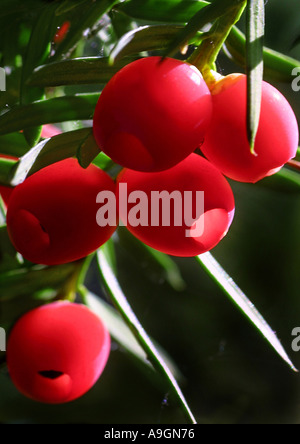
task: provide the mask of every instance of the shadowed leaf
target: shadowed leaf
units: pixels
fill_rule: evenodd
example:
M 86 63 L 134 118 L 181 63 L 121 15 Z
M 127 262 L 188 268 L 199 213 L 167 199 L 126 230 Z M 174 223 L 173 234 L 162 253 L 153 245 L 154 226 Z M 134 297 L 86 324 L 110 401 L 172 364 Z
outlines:
M 109 66 L 109 59 L 105 57 L 89 57 L 87 58 L 83 58 L 71 59 L 42 66 L 36 69 L 28 80 L 28 84 L 34 86 L 51 87 L 73 85 L 77 85 L 94 84 L 99 85 L 107 83 L 119 70 L 135 59 L 131 58 L 116 62 L 114 66 Z
M 20 160 L 15 166 L 13 178 L 11 180 L 12 185 L 16 186 L 24 181 L 26 177 L 31 175 L 43 168 L 54 163 L 70 157 L 75 157 L 79 148 L 90 135 L 92 131 L 91 128 L 87 128 L 58 135 L 40 142 L 37 146 L 33 148 L 24 156 Z
M 182 24 L 187 23 L 199 10 L 210 4 L 206 1 L 184 0 L 173 0 L 172 2 L 159 0 L 131 0 L 117 5 L 115 9 L 128 15 L 133 18 L 149 21 L 157 22 L 178 23 Z
M 99 98 L 99 94 L 80 94 L 82 95 L 70 96 L 66 96 L 42 101 L 27 105 L 23 105 L 17 106 L 10 111 L 4 114 L 0 118 L 0 135 L 4 135 L 10 133 L 22 130 L 32 127 L 52 123 L 56 123 L 81 120 L 88 120 L 92 119 L 97 102 Z
M 155 25 L 151 26 L 147 26 L 141 27 L 126 34 L 121 38 L 113 50 L 110 55 L 110 64 L 114 64 L 117 61 L 126 56 L 137 54 L 143 51 L 151 51 L 166 48 L 182 28 L 181 26 L 172 25 Z
M 244 4 L 244 0 L 216 0 L 212 3 L 207 5 L 201 9 L 195 14 L 184 28 L 179 32 L 177 36 L 166 51 L 165 56 L 173 56 L 177 52 L 187 45 L 191 39 L 195 36 L 197 32 L 201 30 L 208 24 L 210 24 L 220 17 L 226 14 L 231 10 L 235 8 L 240 4 Z
M 263 47 L 264 73 L 265 78 L 277 81 L 289 83 L 293 81 L 293 69 L 300 69 L 300 61 L 297 60 L 269 48 Z M 246 36 L 236 27 L 233 28 L 225 44 L 225 53 L 239 65 L 246 69 Z
M 105 254 L 105 250 L 99 250 L 97 255 L 100 275 L 106 291 L 125 321 L 128 326 L 131 330 L 153 366 L 163 378 L 180 404 L 185 415 L 188 421 L 193 424 L 197 423 L 179 387 L 177 382 L 167 364 L 156 348 L 139 321 L 128 302 L 126 297 L 121 289 L 114 273 Z
M 226 272 L 214 258 L 210 253 L 206 253 L 197 257 L 198 262 L 202 265 L 205 270 L 217 284 L 230 298 L 250 320 L 254 325 L 286 363 L 288 364 L 293 371 L 298 372 L 282 346 L 275 333 L 268 324 L 252 303 Z
M 247 88 L 247 126 L 248 138 L 252 154 L 255 154 L 255 142 L 260 120 L 261 104 L 262 88 L 264 64 L 263 63 L 263 47 L 265 20 L 265 11 L 264 0 L 248 0 L 247 5 L 247 27 L 246 50 Z

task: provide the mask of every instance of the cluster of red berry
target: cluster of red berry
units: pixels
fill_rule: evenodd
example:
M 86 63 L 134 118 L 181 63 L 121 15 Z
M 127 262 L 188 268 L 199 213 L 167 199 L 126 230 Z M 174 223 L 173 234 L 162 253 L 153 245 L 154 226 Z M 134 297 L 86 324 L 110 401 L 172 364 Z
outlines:
M 255 156 L 251 152 L 247 135 L 247 83 L 245 75 L 239 74 L 223 77 L 209 89 L 197 67 L 177 60 L 151 57 L 130 64 L 120 71 L 106 86 L 97 105 L 94 118 L 94 133 L 97 143 L 106 154 L 125 168 L 118 178 L 118 183 L 126 183 L 130 192 L 141 190 L 150 198 L 151 191 L 182 192 L 200 190 L 204 191 L 204 230 L 199 237 L 186 237 L 186 227 L 174 225 L 165 227 L 162 222 L 158 226 L 126 224 L 131 232 L 144 243 L 165 253 L 178 256 L 194 256 L 210 250 L 218 244 L 228 231 L 233 219 L 235 206 L 232 190 L 223 175 L 240 182 L 255 182 L 278 171 L 283 165 L 296 155 L 299 137 L 297 121 L 292 108 L 282 94 L 268 83 L 263 82 L 261 118 L 255 146 Z M 120 218 L 127 221 L 128 208 L 120 213 Z M 199 147 L 206 159 L 193 153 Z M 196 214 L 196 201 L 192 202 L 192 210 Z M 148 210 L 151 214 L 151 205 Z
M 264 82 L 263 86 L 261 118 L 253 156 L 248 142 L 246 122 L 247 106 L 246 77 L 241 74 L 224 77 L 209 89 L 197 68 L 181 61 L 149 57 L 129 64 L 113 77 L 101 94 L 94 116 L 94 136 L 99 146 L 113 161 L 124 167 L 116 182 L 94 164 L 83 170 L 75 159 L 69 159 L 47 167 L 27 179 L 13 191 L 8 203 L 7 224 L 10 237 L 16 249 L 31 262 L 48 265 L 57 265 L 81 259 L 96 250 L 110 238 L 118 225 L 99 226 L 96 221 L 97 208 L 96 197 L 101 190 L 112 192 L 118 199 L 120 184 L 126 184 L 129 193 L 142 192 L 149 198 L 147 210 L 151 214 L 151 192 L 182 193 L 199 191 L 204 192 L 203 230 L 196 236 L 187 236 L 186 231 L 194 228 L 174 220 L 166 227 L 161 220 L 154 225 L 128 223 L 128 215 L 134 203 L 121 207 L 120 218 L 127 221 L 128 229 L 144 243 L 167 254 L 186 257 L 201 254 L 214 248 L 227 233 L 234 217 L 235 206 L 233 192 L 225 177 L 244 182 L 255 182 L 278 171 L 284 164 L 296 155 L 299 136 L 296 118 L 288 102 L 275 88 Z M 23 393 L 39 401 L 54 403 L 72 401 L 90 389 L 102 372 L 108 356 L 109 336 L 99 319 L 83 307 L 65 303 L 57 303 L 38 309 L 24 316 L 14 328 L 8 346 L 8 366 L 13 380 Z M 197 202 L 194 197 L 190 203 L 194 215 L 197 210 Z M 206 158 L 194 153 L 199 147 Z M 7 197 L 0 188 L 1 194 L 7 202 Z

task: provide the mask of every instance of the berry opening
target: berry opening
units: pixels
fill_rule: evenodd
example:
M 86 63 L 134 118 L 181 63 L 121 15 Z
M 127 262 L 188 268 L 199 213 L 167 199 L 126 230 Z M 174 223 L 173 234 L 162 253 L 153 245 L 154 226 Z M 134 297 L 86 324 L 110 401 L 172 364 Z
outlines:
M 39 375 L 47 379 L 49 379 L 54 380 L 59 378 L 64 375 L 64 373 L 59 371 L 50 370 L 48 371 L 42 371 L 38 372 Z

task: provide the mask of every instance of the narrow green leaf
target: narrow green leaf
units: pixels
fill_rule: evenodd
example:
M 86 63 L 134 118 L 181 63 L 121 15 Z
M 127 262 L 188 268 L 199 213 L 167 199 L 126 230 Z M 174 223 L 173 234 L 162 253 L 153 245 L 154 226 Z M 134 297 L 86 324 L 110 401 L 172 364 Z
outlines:
M 140 361 L 149 368 L 154 371 L 153 367 L 149 361 L 146 353 L 137 341 L 135 337 L 118 312 L 110 305 L 92 293 L 88 291 L 84 297 L 88 307 L 104 321 L 113 339 L 125 350 Z M 164 361 L 168 363 L 168 366 L 171 370 L 173 375 L 178 378 L 182 377 L 178 368 L 168 355 L 156 343 L 156 346 L 163 357 Z
M 108 264 L 111 270 L 114 274 L 116 277 L 118 272 L 117 265 L 117 259 L 115 247 L 114 242 L 115 241 L 111 239 L 102 246 L 102 252 L 105 257 Z
M 121 38 L 109 56 L 110 64 L 112 64 L 124 57 L 140 53 L 144 51 L 152 51 L 166 48 L 182 28 L 182 26 L 176 25 L 154 25 L 150 26 L 144 26 L 129 32 Z
M 239 2 L 236 7 L 231 8 L 223 15 L 215 20 L 206 36 L 198 47 L 187 60 L 190 63 L 196 66 L 207 80 L 209 82 L 214 79 L 210 71 L 216 71 L 217 69 L 216 65 L 217 59 L 232 28 L 240 19 L 247 5 L 247 0 L 242 1 L 244 2 Z
M 197 32 L 204 28 L 208 24 L 210 24 L 220 17 L 228 13 L 233 9 L 237 8 L 238 5 L 242 5 L 245 0 L 215 0 L 213 3 L 209 4 L 196 13 L 184 28 L 183 30 L 179 32 L 177 36 L 166 51 L 166 56 L 173 56 L 176 52 L 180 50 L 188 44 L 191 39 L 195 36 Z
M 75 157 L 79 148 L 83 143 L 91 134 L 91 128 L 87 128 L 58 135 L 50 139 L 46 139 L 33 148 L 24 156 L 20 160 L 14 167 L 14 173 L 10 183 L 15 186 L 21 183 L 29 176 L 47 166 L 70 157 Z
M 264 47 L 263 51 L 264 69 L 264 78 L 275 81 L 291 83 L 294 78 L 292 73 L 294 69 L 300 68 L 300 61 L 294 59 L 272 49 Z M 236 27 L 233 28 L 225 44 L 225 53 L 243 68 L 246 68 L 246 36 Z
M 12 269 L 18 269 L 22 265 L 22 261 L 19 256 L 12 244 L 10 240 L 6 226 L 2 225 L 0 228 L 0 277 L 4 273 L 9 271 Z M 1 303 L 1 296 L 3 296 L 5 291 L 4 284 L 1 284 L 1 278 L 0 281 L 0 289 L 1 287 L 0 301 Z M 1 197 L 0 195 L 0 200 L 2 200 Z
M 80 58 L 67 60 L 53 63 L 37 68 L 28 80 L 28 85 L 46 87 L 50 87 L 87 84 L 105 84 L 122 68 L 133 60 L 132 58 L 126 59 L 116 63 L 114 66 L 109 66 L 109 59 L 106 57 L 91 57 L 87 58 Z
M 164 360 L 145 331 L 140 322 L 137 318 L 128 302 L 126 297 L 122 291 L 112 269 L 111 268 L 103 250 L 100 249 L 97 255 L 100 275 L 106 291 L 119 312 L 130 329 L 133 333 L 138 342 L 146 354 L 153 366 L 164 379 L 181 405 L 188 421 L 193 424 L 196 424 L 196 421 L 173 374 Z
M 30 147 L 34 146 L 38 141 L 40 139 L 42 130 L 42 126 L 37 126 L 39 127 L 26 128 L 24 129 L 23 134 L 29 146 Z
M 1 158 L 0 159 L 0 184 L 3 185 L 8 185 L 10 184 L 11 176 L 17 163 L 17 162 L 12 160 Z
M 0 229 L 4 227 L 6 224 L 6 211 L 4 202 L 0 193 Z M 0 245 L 1 247 L 1 242 Z
M 94 137 L 92 128 L 91 127 L 90 131 L 87 136 L 83 139 L 78 148 L 77 152 L 77 156 L 79 163 L 83 168 L 87 168 L 94 160 L 99 154 L 100 149 L 96 142 L 95 138 Z
M 162 268 L 164 270 L 167 282 L 169 283 L 174 290 L 178 291 L 182 291 L 186 288 L 186 284 L 183 279 L 179 268 L 171 257 L 158 251 L 153 249 L 145 244 L 143 244 L 144 247 L 148 252 Z
M 71 14 L 71 27 L 66 37 L 56 50 L 52 58 L 53 61 L 57 61 L 61 58 L 68 57 L 72 52 L 87 30 L 90 30 L 100 18 L 112 8 L 120 0 L 87 0 L 84 5 L 80 3 L 73 10 L 69 12 Z
M 247 86 L 247 126 L 248 138 L 251 151 L 255 156 L 255 142 L 260 120 L 261 106 L 262 87 L 264 66 L 263 61 L 263 50 L 265 23 L 265 9 L 264 0 L 248 0 L 246 12 L 247 12 L 246 54 Z
M 186 289 L 186 284 L 181 273 L 180 269 L 176 263 L 175 259 L 148 246 L 136 238 L 125 228 L 123 230 L 120 226 L 116 242 L 121 246 L 121 248 L 126 250 L 128 254 L 134 261 L 137 265 L 144 264 L 143 268 L 149 279 L 157 283 L 157 281 L 164 281 L 170 285 L 174 290 L 179 292 Z
M 208 274 L 234 303 L 238 306 L 245 316 L 248 317 L 253 324 L 288 365 L 297 373 L 297 370 L 291 361 L 274 332 L 254 306 L 252 303 L 221 266 L 210 253 L 205 253 L 196 258 Z
M 65 14 L 71 11 L 84 3 L 87 3 L 87 0 L 65 0 L 60 3 L 55 12 L 55 13 L 57 16 Z
M 137 358 L 150 368 L 154 370 L 148 359 L 145 352 L 136 340 L 133 334 L 116 310 L 113 307 L 90 292 L 86 292 L 85 299 L 88 307 L 101 318 L 106 325 L 113 339 L 123 347 L 124 349 Z
M 0 299 L 1 302 L 8 301 L 15 298 L 18 298 L 23 295 L 29 295 L 31 296 L 36 292 L 46 288 L 53 288 L 59 290 L 64 287 L 67 281 L 69 281 L 76 272 L 78 267 L 78 263 L 73 263 L 60 266 L 49 267 L 39 266 L 34 266 L 31 268 L 22 268 L 5 272 L 0 274 L 0 286 L 1 290 Z
M 292 171 L 289 169 L 284 167 L 276 174 L 272 176 L 266 178 L 259 182 L 256 186 L 261 186 L 277 191 L 290 194 L 300 194 L 300 177 L 299 172 Z
M 41 12 L 34 23 L 33 26 L 30 39 L 23 62 L 22 72 L 20 104 L 24 105 L 44 98 L 44 88 L 30 88 L 26 85 L 26 81 L 34 68 L 44 63 L 50 55 L 51 47 L 51 41 L 56 29 L 56 20 L 55 13 L 56 5 L 52 4 L 46 6 Z M 40 125 L 36 127 L 30 128 L 24 130 L 24 135 L 29 145 L 34 146 L 40 138 L 42 129 Z
M 131 0 L 115 6 L 115 10 L 122 12 L 133 18 L 146 21 L 181 24 L 185 24 L 200 10 L 210 4 L 206 1 L 188 0 L 174 0 L 170 1 L 154 0 Z
M 56 123 L 81 120 L 88 120 L 92 119 L 97 102 L 99 98 L 99 94 L 79 94 L 81 95 L 69 96 L 65 96 L 57 98 L 45 100 L 28 105 L 21 105 L 14 108 L 0 117 L 0 135 L 6 134 L 22 130 L 26 128 L 52 123 Z
M 28 145 L 24 139 L 23 135 L 20 133 L 13 133 L 8 135 L 0 136 L 0 153 L 2 154 L 9 155 L 17 157 L 20 157 L 25 154 L 28 150 Z
M 113 161 L 106 155 L 102 152 L 93 160 L 93 164 L 97 166 L 105 171 L 109 170 L 111 167 L 115 165 Z

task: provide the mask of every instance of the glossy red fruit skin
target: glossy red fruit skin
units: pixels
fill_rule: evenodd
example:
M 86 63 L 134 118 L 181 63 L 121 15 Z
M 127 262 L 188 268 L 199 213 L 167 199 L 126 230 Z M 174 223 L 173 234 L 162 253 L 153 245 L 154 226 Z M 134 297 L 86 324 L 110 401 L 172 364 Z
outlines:
M 212 249 L 221 241 L 228 231 L 234 217 L 235 205 L 233 193 L 229 184 L 217 169 L 205 159 L 193 153 L 178 165 L 166 171 L 157 173 L 142 173 L 127 169 L 123 170 L 118 178 L 118 185 L 127 184 L 129 194 L 137 190 L 145 192 L 148 197 L 148 203 L 149 221 L 151 221 L 151 191 L 167 191 L 171 193 L 179 190 L 183 196 L 184 191 L 193 191 L 193 212 L 196 213 L 196 191 L 204 191 L 204 233 L 199 237 L 186 237 L 186 230 L 192 227 L 182 226 L 175 226 L 174 217 L 171 218 L 171 226 L 162 226 L 162 217 L 159 226 L 141 226 L 135 227 L 130 224 L 130 219 L 126 224 L 127 217 L 134 204 L 128 204 L 128 210 L 120 208 L 120 218 L 135 237 L 154 249 L 173 256 L 184 257 L 192 257 L 206 252 Z
M 68 159 L 47 167 L 28 178 L 24 183 L 16 187 L 10 199 L 7 215 L 7 227 L 12 242 L 16 249 L 28 260 L 34 263 L 49 265 L 57 265 L 78 260 L 92 253 L 109 239 L 115 231 L 117 226 L 111 226 L 101 227 L 97 225 L 96 214 L 100 207 L 96 202 L 97 194 L 104 190 L 116 193 L 116 186 L 114 182 L 106 173 L 92 164 L 86 169 L 81 168 L 76 159 Z
M 94 136 L 100 148 L 117 163 L 123 166 L 137 171 L 150 172 L 162 171 L 173 167 L 197 149 L 203 142 L 206 130 L 210 122 L 212 111 L 212 101 L 210 92 L 200 72 L 193 66 L 177 60 L 167 58 L 163 62 L 160 57 L 149 57 L 131 63 L 117 73 L 107 85 L 101 95 L 97 104 L 94 117 Z
M 110 335 L 101 320 L 92 312 L 84 306 L 67 302 L 57 302 L 33 310 L 23 316 L 15 325 L 9 337 L 7 348 L 7 364 L 12 381 L 21 393 L 36 401 L 51 404 L 63 404 L 74 400 L 82 396 L 90 390 L 98 380 L 104 369 L 110 353 Z M 45 377 L 50 374 L 58 372 L 56 378 Z
M 255 145 L 256 156 L 251 154 L 247 136 L 246 118 L 247 114 L 247 90 L 246 75 L 233 75 L 223 79 L 212 94 L 214 108 L 212 121 L 201 149 L 204 155 L 226 176 L 237 181 L 254 183 L 277 172 L 285 164 L 296 155 L 299 138 L 298 124 L 294 113 L 289 103 L 281 93 L 267 82 L 263 82 L 261 117 Z
M 64 41 L 68 33 L 71 26 L 71 24 L 69 21 L 65 21 L 58 29 L 56 34 L 54 37 L 54 44 L 58 45 Z
M 51 138 L 61 134 L 62 132 L 60 129 L 53 125 L 49 124 L 45 125 L 44 124 L 43 129 L 41 135 L 41 137 L 46 139 L 47 138 Z

